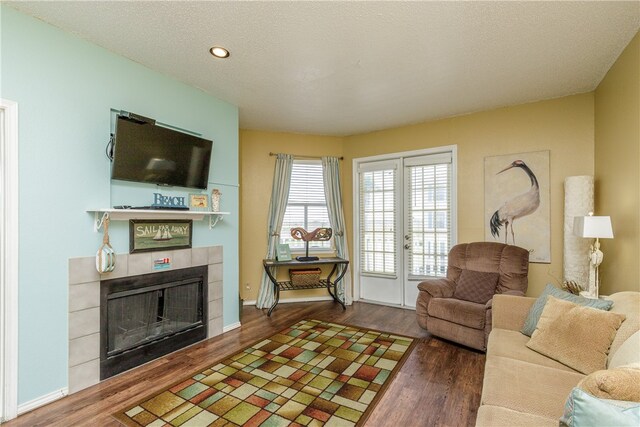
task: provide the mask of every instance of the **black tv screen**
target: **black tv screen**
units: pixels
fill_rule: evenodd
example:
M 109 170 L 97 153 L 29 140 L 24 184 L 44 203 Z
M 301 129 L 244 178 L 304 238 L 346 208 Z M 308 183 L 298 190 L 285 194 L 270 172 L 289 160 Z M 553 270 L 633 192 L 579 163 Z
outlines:
M 202 189 L 207 189 L 210 160 L 212 148 L 212 141 L 159 126 L 153 123 L 118 116 L 116 123 L 115 144 L 112 167 L 111 179 Z

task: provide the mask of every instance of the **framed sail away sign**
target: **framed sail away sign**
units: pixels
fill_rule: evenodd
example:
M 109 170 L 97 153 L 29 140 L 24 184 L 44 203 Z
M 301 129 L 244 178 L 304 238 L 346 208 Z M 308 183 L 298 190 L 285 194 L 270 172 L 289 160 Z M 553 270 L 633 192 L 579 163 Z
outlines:
M 130 236 L 130 253 L 135 253 L 153 251 L 165 249 L 186 249 L 192 247 L 192 220 L 148 220 L 132 219 L 129 224 Z

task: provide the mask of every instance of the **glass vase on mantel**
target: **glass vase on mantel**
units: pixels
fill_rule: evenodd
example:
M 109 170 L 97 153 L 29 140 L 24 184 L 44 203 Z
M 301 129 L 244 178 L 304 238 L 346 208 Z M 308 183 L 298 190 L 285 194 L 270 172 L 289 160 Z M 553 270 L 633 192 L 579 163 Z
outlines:
M 211 211 L 214 212 L 220 212 L 220 202 L 221 192 L 217 189 L 213 189 L 211 193 Z

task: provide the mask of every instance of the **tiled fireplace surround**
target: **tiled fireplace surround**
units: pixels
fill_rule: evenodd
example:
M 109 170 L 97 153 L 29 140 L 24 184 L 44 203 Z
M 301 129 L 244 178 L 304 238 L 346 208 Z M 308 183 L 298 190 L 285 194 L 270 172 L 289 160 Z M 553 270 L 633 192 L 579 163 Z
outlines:
M 68 377 L 70 394 L 100 382 L 100 281 L 130 276 L 166 271 L 168 269 L 153 271 L 153 259 L 171 258 L 171 270 L 208 265 L 208 324 L 207 339 L 219 335 L 223 332 L 222 267 L 222 245 L 181 250 L 149 252 L 137 254 L 117 254 L 116 267 L 112 273 L 98 274 L 95 265 L 95 257 L 69 258 L 69 368 Z

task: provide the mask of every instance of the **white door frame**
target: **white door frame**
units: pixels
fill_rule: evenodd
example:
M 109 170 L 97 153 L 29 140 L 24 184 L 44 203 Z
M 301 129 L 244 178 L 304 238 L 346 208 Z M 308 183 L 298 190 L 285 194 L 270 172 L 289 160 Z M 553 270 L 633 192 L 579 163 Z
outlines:
M 0 365 L 0 422 L 17 417 L 18 384 L 17 380 L 18 356 L 18 206 L 18 104 L 12 101 L 0 99 L 0 109 L 3 113 L 3 124 L 0 128 L 3 133 L 0 138 L 0 274 L 0 351 L 2 358 Z
M 360 192 L 359 167 L 361 163 L 427 155 L 448 152 L 452 153 L 452 186 L 451 193 L 452 213 L 451 220 L 454 225 L 452 228 L 452 244 L 457 243 L 457 145 L 444 146 L 424 149 L 378 155 L 353 159 L 352 164 L 352 180 L 353 210 L 352 214 L 353 220 L 353 262 L 351 263 L 353 275 L 353 301 L 360 301 Z M 396 264 L 404 277 L 404 262 Z M 401 189 L 399 196 L 401 200 L 404 196 L 404 190 Z M 403 179 L 403 169 L 399 173 L 401 179 Z M 415 309 L 415 308 L 402 305 L 402 308 Z M 400 203 L 404 203 L 403 199 Z

